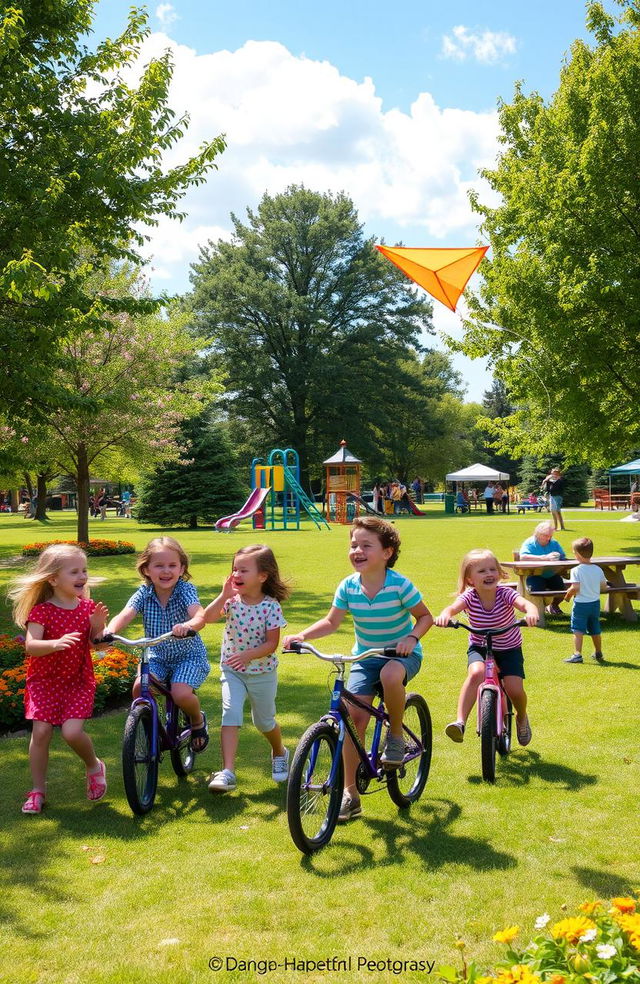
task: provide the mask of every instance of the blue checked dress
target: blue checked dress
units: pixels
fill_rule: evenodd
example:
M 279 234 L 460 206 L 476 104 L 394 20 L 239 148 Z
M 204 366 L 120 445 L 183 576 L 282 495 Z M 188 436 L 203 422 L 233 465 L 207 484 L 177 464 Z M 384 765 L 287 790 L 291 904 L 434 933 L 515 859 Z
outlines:
M 211 671 L 205 647 L 200 635 L 188 638 L 175 638 L 161 643 L 149 650 L 149 669 L 160 681 L 172 683 L 185 683 L 195 690 L 202 684 Z M 174 625 L 189 620 L 188 609 L 195 604 L 200 604 L 196 588 L 191 583 L 179 579 L 165 607 L 161 605 L 153 585 L 143 584 L 128 601 L 127 606 L 142 614 L 145 636 L 155 637 L 171 630 Z

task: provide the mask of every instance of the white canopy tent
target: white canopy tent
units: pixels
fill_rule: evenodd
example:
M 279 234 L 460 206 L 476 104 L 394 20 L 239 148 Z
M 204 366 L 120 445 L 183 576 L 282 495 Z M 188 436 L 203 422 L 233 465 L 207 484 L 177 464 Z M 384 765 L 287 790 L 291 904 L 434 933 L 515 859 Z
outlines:
M 446 480 L 452 482 L 476 482 L 491 481 L 495 482 L 509 480 L 510 476 L 509 473 L 501 472 L 479 463 L 476 463 L 464 469 L 446 475 Z

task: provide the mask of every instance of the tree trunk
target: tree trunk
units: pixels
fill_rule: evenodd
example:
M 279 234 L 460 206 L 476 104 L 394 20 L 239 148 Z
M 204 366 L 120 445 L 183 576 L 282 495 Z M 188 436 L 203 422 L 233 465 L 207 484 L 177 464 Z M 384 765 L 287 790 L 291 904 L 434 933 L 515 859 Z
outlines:
M 189 529 L 197 529 L 198 527 L 197 519 L 197 515 L 191 515 L 189 521 Z
M 44 521 L 46 520 L 47 496 L 47 480 L 46 476 L 42 474 L 37 474 L 37 502 L 36 513 L 34 517 L 35 520 Z
M 77 449 L 77 471 L 76 476 L 78 517 L 77 522 L 77 538 L 79 542 L 87 542 L 89 538 L 89 507 L 90 477 L 86 446 L 81 443 Z
M 18 510 L 20 500 L 19 495 L 19 491 L 16 489 L 10 489 L 10 503 L 13 514 L 14 512 L 15 514 Z

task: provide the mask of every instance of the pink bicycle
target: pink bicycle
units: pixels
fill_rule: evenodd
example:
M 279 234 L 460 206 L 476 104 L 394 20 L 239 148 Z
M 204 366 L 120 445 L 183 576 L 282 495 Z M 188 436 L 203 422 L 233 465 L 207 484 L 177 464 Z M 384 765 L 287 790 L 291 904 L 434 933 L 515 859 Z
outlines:
M 526 626 L 526 619 L 520 619 L 508 626 L 494 629 L 480 629 L 474 628 L 458 620 L 449 620 L 448 627 L 457 629 L 461 627 L 474 634 L 484 636 L 486 640 L 485 676 L 477 691 L 477 732 L 481 739 L 481 754 L 482 776 L 485 781 L 495 784 L 496 774 L 496 751 L 503 757 L 508 755 L 511 749 L 513 716 L 512 704 L 502 685 L 496 666 L 493 653 L 492 638 L 505 633 L 516 627 Z

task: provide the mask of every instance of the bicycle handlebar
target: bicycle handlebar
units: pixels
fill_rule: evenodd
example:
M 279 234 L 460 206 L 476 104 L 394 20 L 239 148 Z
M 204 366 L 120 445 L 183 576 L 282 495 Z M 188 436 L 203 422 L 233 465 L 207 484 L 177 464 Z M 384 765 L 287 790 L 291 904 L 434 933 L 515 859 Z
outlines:
M 359 655 L 327 654 L 321 652 L 308 642 L 303 641 L 301 642 L 292 642 L 289 648 L 282 651 L 286 653 L 293 652 L 298 654 L 307 653 L 311 654 L 322 660 L 334 663 L 334 664 L 341 663 L 353 662 L 368 658 L 372 656 L 382 656 L 386 658 L 401 659 L 406 658 L 397 653 L 395 648 L 391 647 L 377 647 L 371 648 Z
M 145 647 L 152 646 L 169 639 L 173 639 L 193 637 L 197 635 L 196 630 L 188 630 L 186 636 L 180 637 L 174 635 L 172 631 L 167 632 L 155 637 L 144 637 L 134 640 L 112 633 L 106 633 L 102 636 L 93 640 L 94 644 L 105 643 L 109 643 L 116 641 L 131 647 Z
M 458 620 L 450 620 L 446 627 L 456 629 L 463 628 L 472 633 L 483 636 L 486 638 L 501 635 L 517 627 L 522 627 L 527 626 L 526 619 L 516 619 L 515 622 L 505 627 L 484 629 L 474 628 L 463 622 Z

